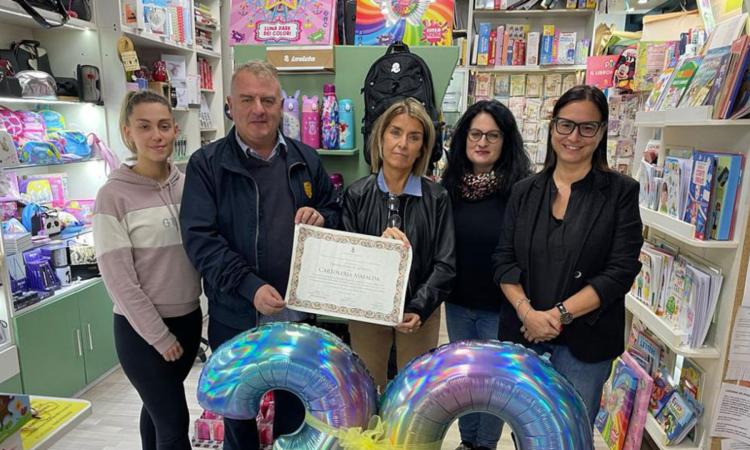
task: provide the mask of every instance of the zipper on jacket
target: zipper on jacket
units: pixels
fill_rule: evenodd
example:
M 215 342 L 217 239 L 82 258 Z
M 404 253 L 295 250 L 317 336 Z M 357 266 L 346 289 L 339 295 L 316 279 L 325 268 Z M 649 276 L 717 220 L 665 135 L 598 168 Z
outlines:
M 301 162 L 296 162 L 288 167 L 288 185 L 291 192 L 294 198 L 295 202 L 295 213 L 296 215 L 296 210 L 300 208 L 301 204 L 296 192 L 292 185 L 291 174 L 293 168 L 299 165 L 304 166 L 305 164 Z
M 252 177 L 248 177 L 252 182 L 255 188 L 256 194 L 256 229 L 254 247 L 255 251 L 256 265 L 256 275 L 259 279 L 260 265 L 260 259 L 258 255 L 258 249 L 259 233 L 260 225 L 259 208 L 260 202 L 259 189 L 257 183 Z M 251 300 L 253 308 L 255 309 L 256 322 L 254 326 L 256 327 L 260 325 L 260 314 L 254 304 L 254 300 L 255 299 Z

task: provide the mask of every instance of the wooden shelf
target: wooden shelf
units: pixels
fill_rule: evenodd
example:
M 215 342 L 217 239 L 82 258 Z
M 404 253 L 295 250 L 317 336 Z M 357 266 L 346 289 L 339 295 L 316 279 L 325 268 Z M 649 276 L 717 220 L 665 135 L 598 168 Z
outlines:
M 695 226 L 678 219 L 642 206 L 640 206 L 640 214 L 644 225 L 653 228 L 674 238 L 680 242 L 695 248 L 722 249 L 730 249 L 739 247 L 739 242 L 735 240 L 730 241 L 702 240 L 695 238 Z
M 322 149 L 317 149 L 318 154 L 322 156 L 352 156 L 358 154 L 358 149 L 354 149 L 348 150 L 332 149 L 334 150 Z
M 520 66 L 504 65 L 497 65 L 495 66 L 469 66 L 469 70 L 475 70 L 479 72 L 518 72 L 523 73 L 546 72 L 567 72 L 586 71 L 586 65 L 533 65 L 529 66 L 525 65 Z
M 531 19 L 546 19 L 570 17 L 589 17 L 593 15 L 595 11 L 594 9 L 561 9 L 539 10 L 492 10 L 474 9 L 474 13 L 475 17 L 495 17 L 500 18 L 504 17 L 513 18 L 525 17 Z
M 648 413 L 645 426 L 645 430 L 651 437 L 659 448 L 661 450 L 701 450 L 701 447 L 695 446 L 693 442 L 686 439 L 679 444 L 675 445 L 666 445 L 666 435 L 657 421 L 652 414 Z
M 181 44 L 173 41 L 164 35 L 160 35 L 148 32 L 143 32 L 134 28 L 123 26 L 121 31 L 132 40 L 136 47 L 156 48 L 158 49 L 185 52 L 193 52 L 193 47 L 185 44 Z
M 0 0 L 0 23 L 4 24 L 28 27 L 26 26 L 40 27 L 18 4 L 11 0 Z M 93 22 L 85 21 L 74 18 L 70 18 L 67 23 L 59 28 L 65 30 L 73 30 L 82 31 L 97 30 L 97 26 Z M 42 9 L 37 9 L 41 16 L 48 20 L 51 23 L 60 23 L 60 15 L 56 13 Z
M 626 309 L 641 321 L 662 342 L 675 353 L 689 358 L 698 359 L 716 359 L 720 357 L 720 351 L 715 347 L 704 346 L 700 348 L 696 349 L 691 348 L 681 345 L 681 336 L 675 332 L 671 324 L 655 314 L 650 308 L 629 293 L 626 294 L 625 303 Z

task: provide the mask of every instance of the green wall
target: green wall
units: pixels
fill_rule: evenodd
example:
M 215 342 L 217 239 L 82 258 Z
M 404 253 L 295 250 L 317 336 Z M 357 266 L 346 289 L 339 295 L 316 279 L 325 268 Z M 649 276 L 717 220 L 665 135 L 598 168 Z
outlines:
M 3 382 L 0 385 L 0 393 L 9 393 L 13 394 L 18 393 L 22 393 L 22 386 L 20 374 L 18 374 Z
M 373 62 L 385 53 L 386 47 L 374 46 L 335 46 L 335 72 L 293 73 L 285 72 L 280 76 L 283 89 L 290 95 L 297 89 L 301 89 L 300 100 L 302 95 L 317 95 L 322 99 L 323 84 L 333 82 L 336 86 L 336 91 L 338 99 L 349 98 L 354 101 L 355 123 L 355 145 L 360 151 L 351 156 L 321 156 L 328 173 L 337 172 L 343 173 L 346 185 L 370 173 L 362 154 L 363 138 L 360 131 L 361 121 L 364 115 L 364 100 L 361 92 L 366 74 Z M 431 70 L 437 105 L 441 104 L 458 59 L 458 47 L 411 47 L 410 50 L 423 58 Z M 234 63 L 238 65 L 253 59 L 265 59 L 265 46 L 235 46 L 234 51 Z

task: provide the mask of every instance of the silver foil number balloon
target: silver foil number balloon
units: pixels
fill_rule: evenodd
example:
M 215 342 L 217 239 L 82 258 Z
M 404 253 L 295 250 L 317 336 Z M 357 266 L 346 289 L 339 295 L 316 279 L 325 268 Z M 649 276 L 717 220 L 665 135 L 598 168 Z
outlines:
M 237 336 L 223 345 L 213 354 L 201 373 L 198 391 L 198 401 L 203 408 L 233 419 L 251 419 L 257 416 L 261 398 L 267 391 L 280 389 L 292 392 L 301 399 L 309 415 L 335 429 L 358 427 L 366 428 L 370 419 L 376 412 L 377 395 L 373 381 L 360 359 L 336 336 L 324 330 L 303 324 L 275 323 L 265 325 Z M 305 424 L 296 433 L 279 438 L 274 445 L 275 449 L 315 450 L 331 450 L 339 448 L 336 438 Z
M 461 415 L 474 412 L 494 414 L 511 426 L 523 450 L 593 450 L 593 440 L 583 402 L 571 384 L 553 368 L 551 364 L 523 346 L 495 341 L 464 341 L 445 345 L 413 360 L 387 387 L 381 402 L 380 415 L 384 424 L 386 441 L 402 449 L 440 450 L 440 445 L 451 423 Z

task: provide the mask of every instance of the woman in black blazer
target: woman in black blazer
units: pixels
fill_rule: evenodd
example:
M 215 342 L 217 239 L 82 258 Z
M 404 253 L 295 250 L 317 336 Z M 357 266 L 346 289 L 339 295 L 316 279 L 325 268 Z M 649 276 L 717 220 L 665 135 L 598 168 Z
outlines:
M 556 103 L 550 125 L 546 160 L 542 172 L 516 184 L 509 199 L 500 241 L 493 257 L 494 279 L 508 299 L 501 315 L 500 338 L 524 344 L 541 353 L 550 353 L 553 366 L 575 386 L 585 403 L 592 426 L 599 407 L 602 387 L 608 376 L 612 360 L 624 351 L 624 297 L 640 269 L 638 257 L 643 240 L 638 204 L 639 185 L 635 180 L 610 170 L 606 159 L 607 99 L 600 90 L 589 86 L 577 86 L 566 92 Z

